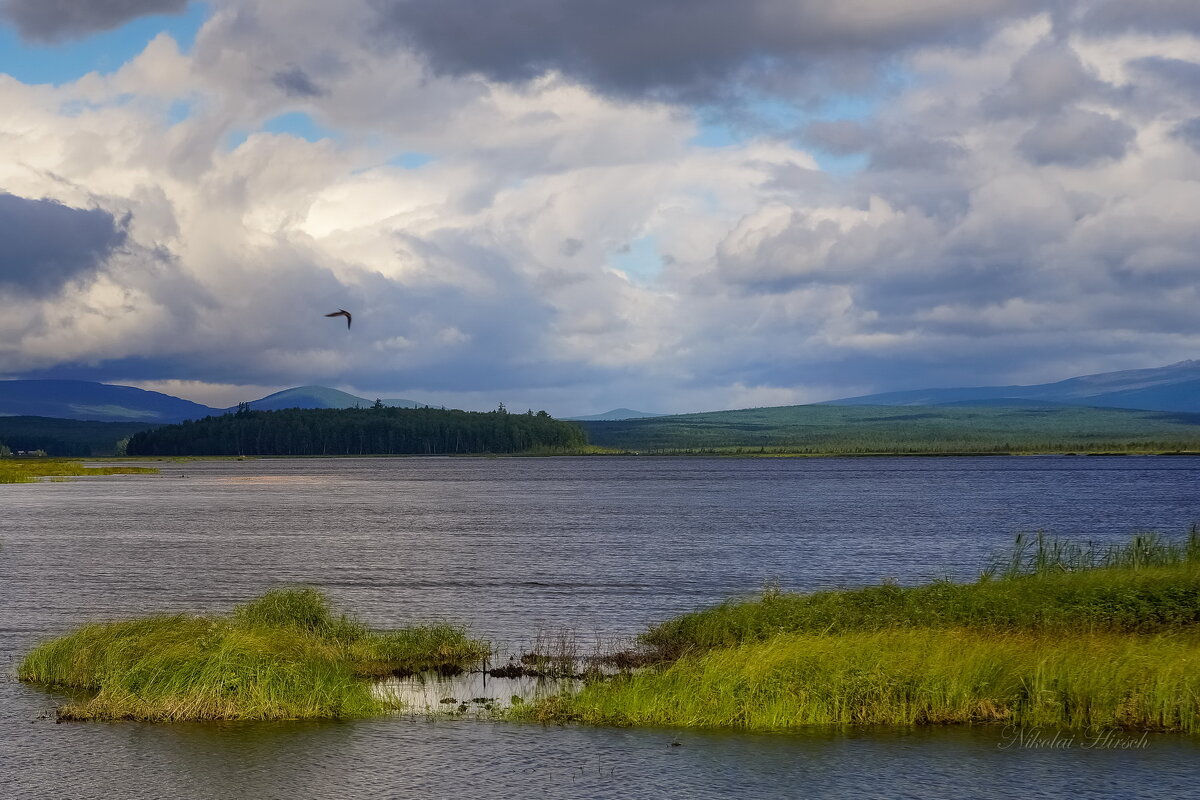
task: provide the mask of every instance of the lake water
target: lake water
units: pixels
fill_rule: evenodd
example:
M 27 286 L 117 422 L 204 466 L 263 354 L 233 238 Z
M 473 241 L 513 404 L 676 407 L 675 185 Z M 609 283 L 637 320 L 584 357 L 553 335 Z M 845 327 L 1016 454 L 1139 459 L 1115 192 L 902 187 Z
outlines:
M 652 622 L 778 581 L 786 590 L 973 575 L 1019 531 L 1040 530 L 1093 541 L 1118 541 L 1141 529 L 1180 535 L 1200 517 L 1200 458 L 1023 457 L 1019 458 L 751 459 L 650 458 L 289 460 L 165 463 L 160 476 L 121 476 L 0 488 L 0 797 L 127 798 L 657 797 L 1195 797 L 1200 741 L 1180 736 L 1154 736 L 1139 750 L 1022 748 L 997 729 L 815 731 L 781 737 L 694 731 L 556 728 L 481 721 L 392 718 L 341 723 L 222 725 L 62 724 L 46 716 L 55 698 L 14 681 L 15 661 L 37 641 L 88 621 L 162 611 L 222 611 L 275 585 L 303 583 L 321 586 L 343 608 L 381 627 L 448 618 L 513 651 L 544 629 L 571 627 L 584 640 L 630 637 Z

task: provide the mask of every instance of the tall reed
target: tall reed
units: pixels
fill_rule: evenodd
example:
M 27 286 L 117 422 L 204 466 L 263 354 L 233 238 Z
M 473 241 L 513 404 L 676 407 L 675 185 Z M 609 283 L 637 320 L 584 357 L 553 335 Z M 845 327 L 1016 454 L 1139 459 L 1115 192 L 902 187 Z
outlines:
M 1047 536 L 1042 532 L 1017 534 L 1012 550 L 1006 557 L 995 559 L 983 573 L 983 577 L 1017 578 L 1023 576 L 1118 568 L 1129 569 L 1200 564 L 1200 525 L 1193 524 L 1182 541 L 1174 542 L 1155 532 L 1136 533 L 1127 543 L 1099 545 L 1091 541 L 1080 543 Z

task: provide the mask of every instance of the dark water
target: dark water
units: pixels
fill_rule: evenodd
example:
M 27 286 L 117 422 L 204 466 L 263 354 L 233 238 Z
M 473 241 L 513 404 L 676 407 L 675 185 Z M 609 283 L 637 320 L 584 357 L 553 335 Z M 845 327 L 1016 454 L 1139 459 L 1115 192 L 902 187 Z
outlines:
M 321 585 L 345 608 L 380 626 L 443 618 L 469 623 L 473 632 L 515 647 L 544 626 L 569 625 L 586 637 L 630 636 L 650 622 L 776 581 L 788 589 L 973 574 L 1019 530 L 1038 530 L 1108 542 L 1148 528 L 1178 534 L 1200 518 L 1200 458 L 1023 458 L 968 459 L 711 460 L 707 459 L 505 459 L 313 460 L 166 464 L 161 474 L 0 487 L 0 654 L 7 677 L 0 686 L 0 798 L 615 797 L 1194 797 L 1200 746 L 1186 737 L 1153 737 L 1139 750 L 1011 748 L 999 729 L 828 732 L 789 736 L 650 730 L 563 729 L 489 722 L 394 719 L 322 724 L 192 725 L 57 725 L 40 717 L 54 699 L 12 681 L 13 661 L 38 640 L 90 620 L 164 610 L 219 611 L 280 583 Z

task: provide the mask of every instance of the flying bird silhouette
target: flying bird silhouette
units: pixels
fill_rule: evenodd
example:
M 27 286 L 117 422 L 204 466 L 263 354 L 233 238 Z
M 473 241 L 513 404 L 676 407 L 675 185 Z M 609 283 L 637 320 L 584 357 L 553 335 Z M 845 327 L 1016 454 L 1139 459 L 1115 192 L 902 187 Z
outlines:
M 331 317 L 344 316 L 347 321 L 347 327 L 349 331 L 352 319 L 352 315 L 347 311 L 343 309 L 339 309 L 339 311 L 331 313 L 324 315 L 327 317 Z

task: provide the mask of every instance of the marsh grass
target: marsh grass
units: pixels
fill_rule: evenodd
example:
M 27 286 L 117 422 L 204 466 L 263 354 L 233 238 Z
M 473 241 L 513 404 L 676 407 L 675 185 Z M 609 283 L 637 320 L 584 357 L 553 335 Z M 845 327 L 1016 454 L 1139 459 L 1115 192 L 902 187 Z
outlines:
M 571 676 L 580 672 L 584 661 L 581 644 L 576 631 L 568 627 L 551 627 L 540 629 L 529 647 L 521 654 L 520 662 L 535 671 L 550 675 Z
M 1011 552 L 1005 557 L 994 559 L 981 577 L 985 579 L 994 577 L 1015 578 L 1023 576 L 1081 572 L 1100 569 L 1140 569 L 1148 567 L 1171 567 L 1185 565 L 1200 565 L 1200 525 L 1192 525 L 1183 541 L 1174 542 L 1155 532 L 1137 533 L 1126 544 L 1098 545 L 1093 542 L 1079 543 L 1047 536 L 1041 532 L 1034 534 L 1021 533 L 1016 536 Z
M 1042 536 L 1018 536 L 1010 555 L 996 560 L 973 584 L 941 581 L 910 588 L 887 583 L 855 589 L 796 594 L 767 591 L 755 600 L 737 600 L 681 616 L 652 627 L 640 638 L 665 661 L 692 651 L 731 646 L 787 633 L 828 633 L 910 627 L 966 626 L 1000 631 L 1061 629 L 1148 633 L 1200 624 L 1200 531 L 1194 526 L 1182 542 L 1174 542 L 1154 534 L 1140 534 L 1123 546 L 1100 547 L 1067 543 Z
M 1075 728 L 1111 727 L 1196 732 L 1200 716 L 1200 634 L 1193 632 L 1146 636 L 1105 633 L 984 632 L 960 628 L 863 631 L 833 634 L 788 634 L 682 657 L 668 666 L 590 683 L 579 693 L 521 707 L 512 713 L 524 719 L 597 724 L 729 727 L 766 731 L 813 725 L 876 724 L 903 725 L 1000 722 L 1024 726 L 1051 725 Z
M 557 696 L 512 711 L 519 719 L 628 725 L 668 725 L 776 730 L 808 725 L 977 723 L 1000 722 L 1023 726 L 1101 727 L 1200 732 L 1200 532 L 1194 527 L 1182 541 L 1142 533 L 1121 546 L 1080 545 L 1039 536 L 1018 536 L 1011 553 L 997 560 L 973 583 L 940 582 L 908 588 L 892 584 L 808 594 L 788 594 L 769 586 L 757 600 L 732 601 L 651 627 L 640 639 L 656 663 L 650 668 L 587 683 L 579 694 Z
M 69 476 L 111 475 L 118 474 L 157 474 L 159 469 L 143 467 L 111 466 L 101 467 L 85 467 L 82 462 L 62 459 L 42 459 L 2 458 L 0 462 L 0 484 L 25 483 L 35 482 L 42 478 L 59 479 Z
M 66 636 L 45 643 L 28 654 L 18 668 L 19 679 L 52 687 L 89 691 L 90 698 L 58 708 L 59 719 L 218 720 L 301 719 L 359 717 L 385 712 L 389 707 L 372 693 L 368 679 L 400 670 L 461 668 L 487 656 L 491 648 L 484 642 L 469 639 L 461 629 L 446 624 L 375 633 L 353 618 L 333 615 L 323 594 L 311 589 L 283 589 L 270 592 L 223 617 L 169 616 L 88 625 Z

